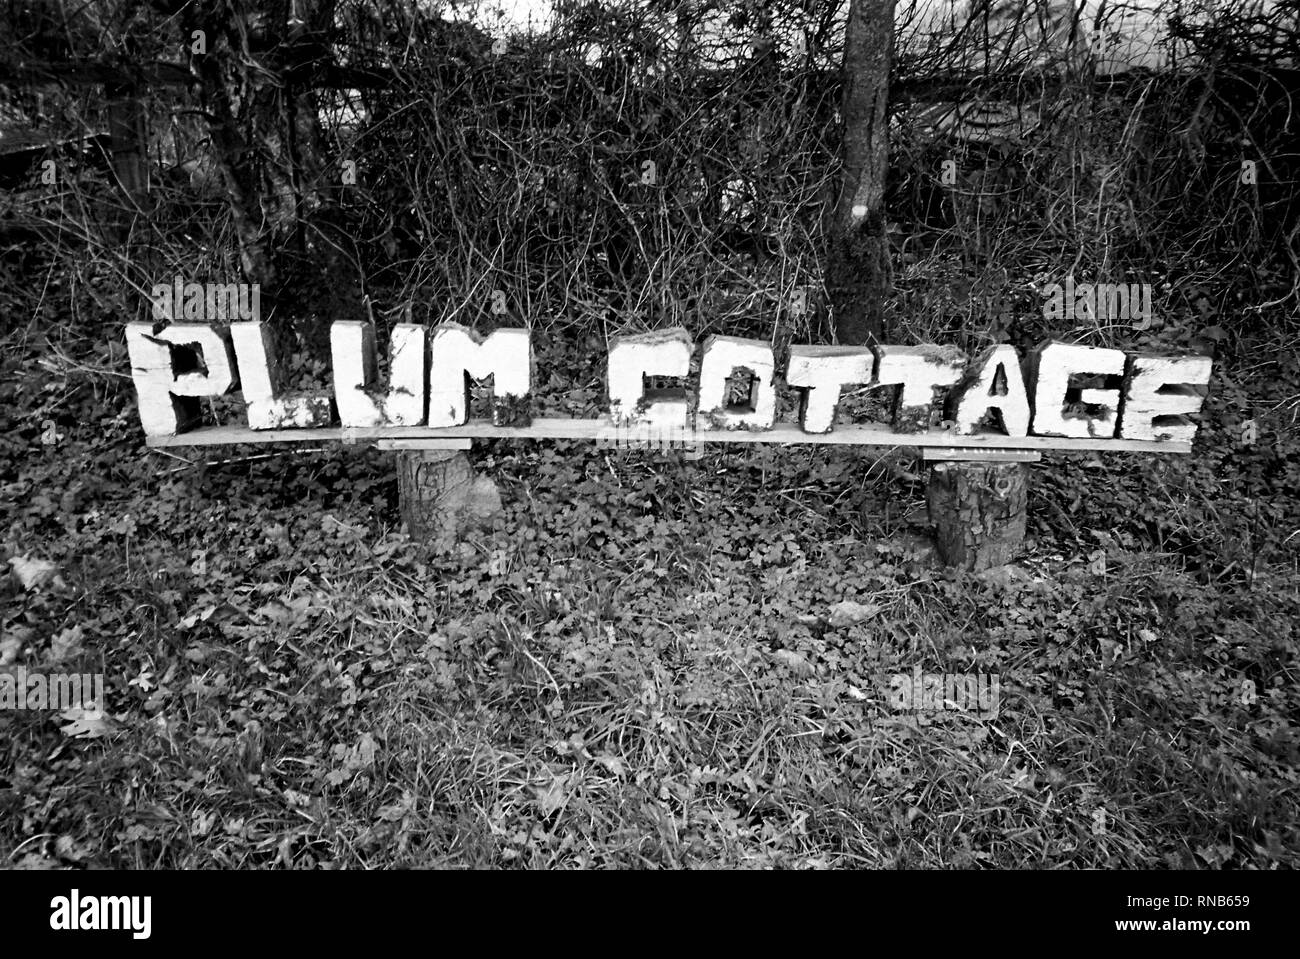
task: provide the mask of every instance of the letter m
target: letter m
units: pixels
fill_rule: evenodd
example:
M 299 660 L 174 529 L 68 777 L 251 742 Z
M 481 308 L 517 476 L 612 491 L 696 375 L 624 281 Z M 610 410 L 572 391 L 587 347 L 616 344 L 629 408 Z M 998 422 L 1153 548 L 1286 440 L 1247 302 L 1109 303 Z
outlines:
M 1126 284 L 1097 284 L 1096 289 L 1097 317 L 1104 319 L 1129 319 L 1129 290 Z
M 51 676 L 49 693 L 50 697 L 49 704 L 51 708 L 65 709 L 82 703 L 81 697 L 82 687 L 81 676 L 77 674 L 68 674 L 64 673 Z
M 131 926 L 132 918 L 130 897 L 110 897 L 106 896 L 101 898 L 101 929 L 125 929 Z
M 207 318 L 223 320 L 234 319 L 238 317 L 239 303 L 239 285 L 235 283 L 226 284 L 209 284 L 207 288 Z

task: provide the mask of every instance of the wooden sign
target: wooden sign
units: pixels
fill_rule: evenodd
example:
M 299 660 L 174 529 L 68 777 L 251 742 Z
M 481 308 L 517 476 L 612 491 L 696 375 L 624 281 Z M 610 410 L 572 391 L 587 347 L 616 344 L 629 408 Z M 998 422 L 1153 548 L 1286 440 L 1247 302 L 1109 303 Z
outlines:
M 451 322 L 430 330 L 404 323 L 391 330 L 389 384 L 377 383 L 376 333 L 368 322 L 336 321 L 330 329 L 334 390 L 311 393 L 286 391 L 266 326 L 253 320 L 219 325 L 179 322 L 158 329 L 147 323 L 129 323 L 126 334 L 142 424 L 150 445 L 198 445 L 236 442 L 333 439 L 455 439 L 478 436 L 600 438 L 605 432 L 637 426 L 678 431 L 682 441 L 843 443 L 1016 450 L 1053 448 L 1189 451 L 1212 363 L 1201 355 L 1127 354 L 1118 350 L 1047 341 L 1023 360 L 1010 345 L 993 346 L 971 359 L 953 346 L 849 346 L 793 345 L 783 383 L 799 392 L 797 422 L 777 422 L 777 396 L 782 381 L 770 342 L 723 336 L 708 337 L 698 358 L 698 388 L 693 399 L 684 387 L 646 390 L 646 377 L 689 379 L 696 346 L 683 327 L 614 338 L 607 356 L 609 413 L 596 420 L 533 420 L 529 412 L 535 364 L 528 330 L 504 328 L 484 337 Z M 895 399 L 890 424 L 835 425 L 836 411 L 845 388 L 890 388 Z M 196 428 L 199 399 L 236 390 L 242 388 L 248 426 Z M 492 381 L 491 420 L 469 421 L 471 382 Z M 737 398 L 733 383 L 748 382 L 746 394 Z

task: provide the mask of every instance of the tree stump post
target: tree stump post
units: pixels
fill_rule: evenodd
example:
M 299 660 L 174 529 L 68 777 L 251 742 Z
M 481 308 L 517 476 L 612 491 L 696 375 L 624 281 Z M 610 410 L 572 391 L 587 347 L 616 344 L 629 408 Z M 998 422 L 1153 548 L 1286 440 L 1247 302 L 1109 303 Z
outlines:
M 487 476 L 476 476 L 464 451 L 453 449 L 409 449 L 398 452 L 398 476 L 400 511 L 411 539 L 447 548 L 468 528 L 479 525 L 490 525 L 492 518 L 502 511 L 502 502 L 495 483 Z
M 126 215 L 128 219 L 150 210 L 150 173 L 148 155 L 148 119 L 139 88 L 129 82 L 105 84 L 105 96 L 108 103 L 108 121 L 112 169 L 121 190 L 129 202 L 130 208 Z
M 945 564 L 978 571 L 1010 562 L 1020 550 L 1026 532 L 1027 470 L 1022 462 L 938 462 L 931 467 L 927 501 L 929 517 L 934 526 L 937 549 Z

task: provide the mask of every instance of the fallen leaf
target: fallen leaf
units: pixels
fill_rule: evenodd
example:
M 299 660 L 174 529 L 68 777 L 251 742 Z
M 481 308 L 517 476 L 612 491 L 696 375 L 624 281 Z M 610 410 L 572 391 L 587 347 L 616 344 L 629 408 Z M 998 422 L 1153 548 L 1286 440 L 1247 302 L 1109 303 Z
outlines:
M 24 638 L 16 632 L 12 632 L 0 639 L 0 667 L 9 665 L 16 660 L 23 644 Z
M 852 601 L 845 600 L 834 604 L 830 607 L 828 621 L 832 628 L 842 628 L 862 622 L 874 616 L 880 612 L 881 607 L 874 604 L 862 604 Z
M 56 841 L 56 851 L 62 858 L 74 861 L 80 861 L 86 858 L 90 853 L 89 849 L 75 841 L 73 837 L 68 835 L 60 835 Z
M 39 588 L 47 583 L 59 586 L 65 585 L 58 573 L 58 568 L 53 562 L 23 556 L 10 558 L 9 563 L 23 588 L 29 590 Z
M 781 649 L 774 652 L 774 658 L 789 668 L 797 675 L 808 675 L 813 673 L 814 669 L 804 656 L 791 650 Z
M 611 773 L 620 778 L 626 776 L 626 771 L 624 763 L 617 757 L 605 754 L 594 757 L 594 761 L 604 767 Z
M 534 787 L 538 805 L 543 815 L 549 815 L 563 807 L 567 803 L 568 797 L 567 789 L 568 781 L 568 776 L 556 776 L 547 787 Z
M 59 714 L 61 719 L 67 721 L 67 725 L 59 727 L 63 734 L 72 738 L 99 738 L 110 732 L 112 728 L 111 722 L 106 713 L 98 708 L 87 709 L 83 706 L 72 706 Z
M 84 636 L 84 629 L 79 625 L 62 631 L 54 637 L 51 643 L 50 656 L 53 661 L 63 660 L 75 655 L 81 650 Z
M 30 853 L 23 856 L 14 866 L 14 870 L 38 871 L 55 870 L 61 868 L 61 864 L 56 860 L 37 853 Z
M 414 797 L 408 793 L 403 795 L 400 801 L 381 807 L 378 813 L 379 819 L 389 822 L 399 822 L 408 815 L 414 805 Z
M 978 578 L 987 583 L 1006 588 L 1017 582 L 1024 582 L 1032 579 L 1031 575 L 1022 568 L 1014 564 L 1005 564 L 984 570 L 978 574 Z

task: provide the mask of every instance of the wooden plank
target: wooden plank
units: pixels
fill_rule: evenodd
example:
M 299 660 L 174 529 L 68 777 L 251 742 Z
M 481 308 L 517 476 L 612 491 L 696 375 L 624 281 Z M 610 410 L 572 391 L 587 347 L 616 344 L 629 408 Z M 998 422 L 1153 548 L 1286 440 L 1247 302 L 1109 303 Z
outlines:
M 465 450 L 472 448 L 472 440 L 468 438 L 429 439 L 405 439 L 381 438 L 374 441 L 377 448 L 383 450 Z
M 973 462 L 1037 462 L 1041 460 L 1041 452 L 1033 450 L 1008 450 L 953 448 L 923 448 L 922 459 L 926 462 L 966 461 Z
M 840 425 L 831 433 L 807 434 L 794 423 L 777 423 L 771 431 L 719 430 L 684 431 L 673 436 L 677 442 L 861 445 L 947 449 L 1016 450 L 1092 450 L 1190 454 L 1192 444 L 1184 442 L 1052 437 L 1042 436 L 1013 437 L 997 434 L 962 435 L 939 431 L 900 434 L 881 424 Z M 505 438 L 510 439 L 614 439 L 619 432 L 608 417 L 586 419 L 538 418 L 528 427 L 495 426 L 488 420 L 475 420 L 461 426 L 432 429 L 425 427 L 395 427 L 355 428 L 345 431 L 340 427 L 267 430 L 254 431 L 244 426 L 207 427 L 174 435 L 147 437 L 147 444 L 154 447 L 200 446 L 249 443 L 344 441 L 367 442 L 383 439 Z

